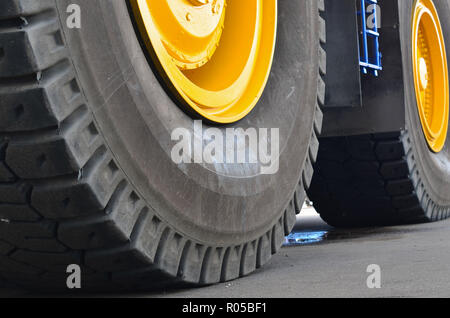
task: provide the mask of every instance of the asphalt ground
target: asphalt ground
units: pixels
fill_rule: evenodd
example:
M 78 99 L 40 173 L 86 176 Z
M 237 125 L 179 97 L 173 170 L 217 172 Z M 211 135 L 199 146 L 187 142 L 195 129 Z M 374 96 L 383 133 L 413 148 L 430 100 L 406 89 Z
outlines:
M 450 297 L 450 221 L 417 225 L 349 230 L 337 230 L 324 223 L 312 208 L 305 208 L 298 218 L 293 234 L 286 239 L 286 244 L 281 250 L 268 264 L 251 275 L 237 280 L 208 287 L 162 290 L 136 294 L 90 295 L 86 296 L 153 297 L 193 297 L 197 298 L 224 297 L 228 298 L 293 297 Z M 44 296 L 6 287 L 0 288 L 0 297 Z

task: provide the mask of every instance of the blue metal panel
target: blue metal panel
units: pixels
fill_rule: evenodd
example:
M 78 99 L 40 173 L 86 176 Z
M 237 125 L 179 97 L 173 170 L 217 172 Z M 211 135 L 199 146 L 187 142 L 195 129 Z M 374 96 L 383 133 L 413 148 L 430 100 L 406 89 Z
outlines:
M 362 73 L 366 74 L 370 72 L 374 75 L 378 77 L 378 72 L 382 70 L 381 57 L 379 42 L 380 35 L 378 31 L 379 25 L 377 8 L 378 2 L 377 0 L 360 0 L 360 10 L 358 14 L 361 18 L 361 30 L 362 46 L 362 50 L 360 50 L 360 65 Z M 372 13 L 374 17 L 373 23 L 373 27 L 369 28 L 367 24 L 367 14 L 366 5 L 373 5 L 373 9 Z M 369 50 L 369 44 L 373 44 L 371 46 L 372 50 Z

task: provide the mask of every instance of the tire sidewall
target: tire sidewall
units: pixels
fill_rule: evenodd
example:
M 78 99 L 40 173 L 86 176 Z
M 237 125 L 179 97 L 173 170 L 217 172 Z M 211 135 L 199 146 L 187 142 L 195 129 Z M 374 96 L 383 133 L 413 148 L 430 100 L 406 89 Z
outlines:
M 64 30 L 65 39 L 71 55 L 72 61 L 88 105 L 92 110 L 97 125 L 116 161 L 138 193 L 160 218 L 188 237 L 196 241 L 216 245 L 239 244 L 259 237 L 266 232 L 277 222 L 296 189 L 308 151 L 312 132 L 317 93 L 318 10 L 316 2 L 301 0 L 279 2 L 277 45 L 272 71 L 267 86 L 259 103 L 250 115 L 238 123 L 227 127 L 280 128 L 280 156 L 278 173 L 271 175 L 256 174 L 254 168 L 243 165 L 223 165 L 207 166 L 200 164 L 176 165 L 170 160 L 170 151 L 174 143 L 170 137 L 173 130 L 180 127 L 192 130 L 193 120 L 176 105 L 153 72 L 136 36 L 125 1 L 88 1 L 78 0 L 82 9 L 83 25 L 80 30 Z M 62 13 L 69 1 L 61 1 L 58 5 Z

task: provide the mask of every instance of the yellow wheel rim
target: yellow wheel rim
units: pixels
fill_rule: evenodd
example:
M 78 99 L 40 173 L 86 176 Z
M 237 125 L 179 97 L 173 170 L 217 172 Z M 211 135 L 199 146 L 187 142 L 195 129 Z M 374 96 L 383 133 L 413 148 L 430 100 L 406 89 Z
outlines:
M 437 153 L 441 151 L 445 144 L 448 130 L 449 112 L 449 85 L 447 59 L 445 44 L 442 29 L 437 11 L 432 0 L 417 0 L 414 11 L 412 37 L 414 82 L 417 102 L 420 119 L 427 142 L 431 150 Z
M 132 8 L 140 31 L 152 59 L 164 77 L 188 106 L 207 120 L 219 123 L 231 123 L 242 119 L 254 108 L 262 94 L 270 72 L 275 47 L 277 18 L 277 0 L 135 0 L 131 0 Z

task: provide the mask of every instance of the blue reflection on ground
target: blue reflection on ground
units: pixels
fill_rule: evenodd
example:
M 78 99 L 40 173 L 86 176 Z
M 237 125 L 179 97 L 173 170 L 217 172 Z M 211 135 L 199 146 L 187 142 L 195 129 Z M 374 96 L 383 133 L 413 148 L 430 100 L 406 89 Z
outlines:
M 303 231 L 301 232 L 294 232 L 289 235 L 285 237 L 285 242 L 282 246 L 289 246 L 304 245 L 316 243 L 323 241 L 326 237 L 328 233 L 328 231 Z

